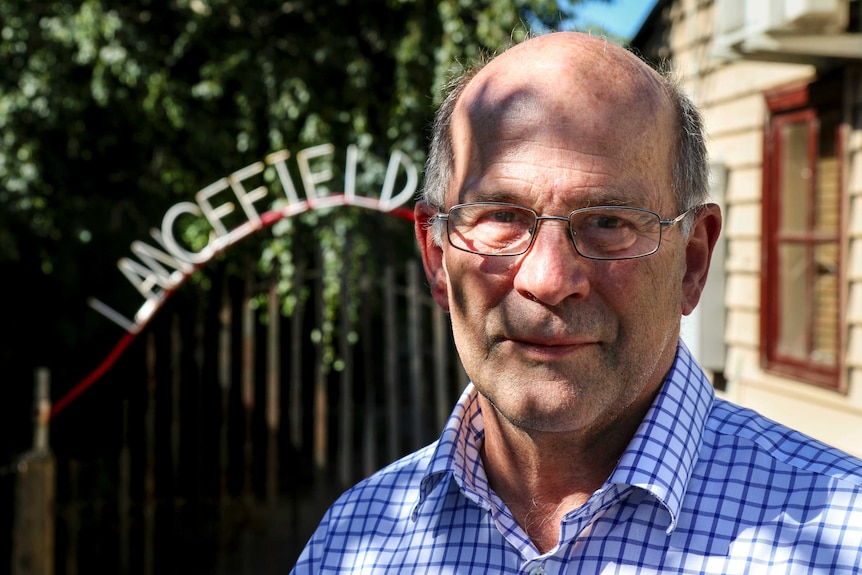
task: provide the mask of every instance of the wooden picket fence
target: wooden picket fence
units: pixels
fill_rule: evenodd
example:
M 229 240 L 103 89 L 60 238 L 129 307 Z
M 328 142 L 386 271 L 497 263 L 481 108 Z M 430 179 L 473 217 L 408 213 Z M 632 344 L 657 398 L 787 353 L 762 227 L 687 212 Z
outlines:
M 382 274 L 366 274 L 354 283 L 345 278 L 341 287 L 342 309 L 353 299 L 362 302 L 355 317 L 341 313 L 331 345 L 339 361 L 325 362 L 325 348 L 312 338 L 322 321 L 320 274 L 298 268 L 296 282 L 312 294 L 287 318 L 279 313 L 281 302 L 273 281 L 249 272 L 244 279 L 213 271 L 211 289 L 204 291 L 191 286 L 175 296 L 98 388 L 77 400 L 95 407 L 68 410 L 51 432 L 55 449 L 42 445 L 41 454 L 16 470 L 16 501 L 10 557 L 13 575 L 114 573 L 125 575 L 287 573 L 326 508 L 343 489 L 382 466 L 436 438 L 466 380 L 453 348 L 448 320 L 431 299 L 419 261 L 386 265 Z M 69 448 L 75 428 L 86 435 L 90 450 Z

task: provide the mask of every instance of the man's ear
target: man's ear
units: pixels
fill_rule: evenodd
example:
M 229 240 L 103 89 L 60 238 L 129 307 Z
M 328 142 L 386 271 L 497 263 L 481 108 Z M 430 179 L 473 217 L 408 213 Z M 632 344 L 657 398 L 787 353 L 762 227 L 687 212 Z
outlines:
M 436 208 L 423 201 L 418 201 L 414 209 L 414 227 L 423 262 L 425 273 L 430 286 L 432 295 L 436 302 L 445 312 L 449 312 L 448 287 L 448 279 L 443 263 L 443 250 L 434 240 L 430 219 L 437 212 Z
M 722 225 L 722 218 L 719 206 L 715 204 L 706 204 L 698 209 L 695 214 L 696 220 L 690 232 L 686 249 L 686 271 L 683 279 L 682 302 L 682 315 L 689 315 L 694 309 L 698 303 L 706 282 L 711 259 Z

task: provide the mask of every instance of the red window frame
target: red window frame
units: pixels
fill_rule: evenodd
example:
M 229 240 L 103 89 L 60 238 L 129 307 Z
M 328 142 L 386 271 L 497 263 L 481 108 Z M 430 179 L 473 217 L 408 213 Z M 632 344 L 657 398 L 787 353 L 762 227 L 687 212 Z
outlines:
M 835 129 L 835 149 L 838 165 L 838 224 L 835 232 L 823 232 L 816 229 L 816 197 L 819 177 L 818 166 L 821 123 L 818 108 L 811 103 L 809 85 L 776 90 L 765 95 L 770 115 L 764 132 L 762 249 L 763 257 L 763 268 L 761 292 L 761 353 L 764 370 L 831 389 L 840 389 L 843 385 L 841 376 L 843 364 L 844 332 L 841 321 L 844 307 L 844 250 L 842 234 L 846 209 L 842 209 L 845 198 L 843 178 L 843 147 L 840 126 Z M 807 203 L 807 221 L 803 229 L 790 232 L 783 229 L 781 219 L 783 198 L 782 165 L 784 128 L 791 125 L 803 126 L 807 131 L 807 150 L 809 177 L 805 195 Z M 814 288 L 816 277 L 815 247 L 835 243 L 838 254 L 835 335 L 836 347 L 833 363 L 818 362 L 812 356 L 815 325 Z M 808 354 L 807 360 L 781 350 L 782 319 L 781 314 L 782 304 L 781 249 L 791 246 L 804 249 L 806 262 L 804 279 L 806 299 L 804 323 L 805 347 Z

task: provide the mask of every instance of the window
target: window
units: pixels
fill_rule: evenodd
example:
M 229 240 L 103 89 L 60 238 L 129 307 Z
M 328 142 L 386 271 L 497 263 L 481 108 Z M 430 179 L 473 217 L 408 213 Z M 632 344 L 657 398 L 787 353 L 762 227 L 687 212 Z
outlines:
M 761 301 L 761 345 L 765 368 L 770 371 L 827 387 L 838 388 L 840 384 L 841 344 L 841 232 L 842 196 L 841 167 L 841 78 L 826 80 L 800 87 L 774 91 L 766 95 L 770 116 L 765 135 L 763 225 L 764 268 Z

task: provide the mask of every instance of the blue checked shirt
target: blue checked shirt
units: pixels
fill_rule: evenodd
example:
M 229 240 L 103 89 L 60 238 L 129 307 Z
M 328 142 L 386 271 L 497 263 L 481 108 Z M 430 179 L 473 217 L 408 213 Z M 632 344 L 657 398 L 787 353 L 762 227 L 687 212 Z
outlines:
M 802 435 L 746 409 L 715 398 L 712 387 L 683 344 L 679 345 L 676 360 L 660 393 L 607 481 L 584 505 L 568 513 L 561 523 L 559 545 L 545 554 L 536 549 L 500 498 L 489 488 L 479 453 L 485 429 L 473 386 L 466 388 L 439 441 L 381 470 L 347 492 L 329 509 L 295 566 L 293 573 L 408 574 L 490 573 L 557 574 L 627 574 L 673 573 L 696 574 L 862 574 L 862 461 Z

